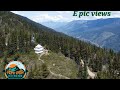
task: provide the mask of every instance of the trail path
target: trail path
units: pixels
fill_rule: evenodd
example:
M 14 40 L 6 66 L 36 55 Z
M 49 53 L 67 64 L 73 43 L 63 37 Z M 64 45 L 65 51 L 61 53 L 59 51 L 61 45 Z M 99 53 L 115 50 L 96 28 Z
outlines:
M 71 79 L 65 76 L 60 74 L 57 74 L 53 72 L 50 70 L 50 67 L 48 67 L 48 69 L 51 74 L 51 75 L 56 76 L 56 77 L 65 78 L 65 79 Z M 35 62 L 34 61 L 29 62 L 29 64 L 27 68 L 29 70 L 33 67 Z M 44 60 L 40 59 L 44 54 L 47 54 L 43 52 L 41 55 L 38 55 L 38 60 L 41 61 L 42 63 L 45 63 Z M 28 74 L 29 74 L 29 71 Z M 47 53 L 48 54 L 48 53 Z
M 59 74 L 57 74 L 51 71 L 49 67 L 48 68 L 49 72 L 53 75 L 59 77 L 67 79 L 71 79 L 63 75 Z M 43 53 L 39 56 L 39 60 L 43 63 L 45 63 L 44 60 L 41 60 L 40 57 L 42 57 L 42 55 L 46 54 L 44 53 Z

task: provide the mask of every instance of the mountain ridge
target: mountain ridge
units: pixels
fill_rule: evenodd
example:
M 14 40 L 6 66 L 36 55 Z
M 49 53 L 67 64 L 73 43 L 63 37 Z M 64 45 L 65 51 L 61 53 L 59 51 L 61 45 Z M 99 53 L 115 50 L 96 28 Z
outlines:
M 30 61 L 32 65 L 34 66 L 29 68 L 31 72 L 29 77 L 39 76 L 37 78 L 41 79 L 42 78 L 46 78 L 46 77 L 49 73 L 47 66 L 52 66 L 50 65 L 57 61 L 57 65 L 58 69 L 57 71 L 55 67 L 51 68 L 56 72 L 53 73 L 60 72 L 56 74 L 62 73 L 67 75 L 64 76 L 68 76 L 68 72 L 64 71 L 67 70 L 69 71 L 69 77 L 72 78 L 77 78 L 86 79 L 88 75 L 86 71 L 86 67 L 88 66 L 93 69 L 92 70 L 93 72 L 97 72 L 98 73 L 98 77 L 96 78 L 120 78 L 120 77 L 116 75 L 116 72 L 119 72 L 119 65 L 118 65 L 120 57 L 119 53 L 117 53 L 110 49 L 111 50 L 106 50 L 105 48 L 101 48 L 86 42 L 77 39 L 62 33 L 57 32 L 50 28 L 46 27 L 27 18 L 14 14 L 10 12 L 7 12 L 3 11 L 5 12 L 0 12 L 1 21 L 0 30 L 0 53 L 1 69 L 4 69 L 4 67 L 8 62 L 14 58 L 23 60 L 28 66 Z M 38 56 L 35 54 L 34 49 L 36 45 L 40 44 L 46 49 L 51 52 L 51 56 L 43 56 L 42 60 L 46 60 L 46 62 L 50 62 L 43 65 L 41 69 L 38 64 L 42 64 L 38 61 Z M 103 64 L 104 66 L 109 65 L 108 69 L 107 67 L 108 72 L 105 72 L 102 70 Z M 82 68 L 80 63 L 82 59 L 85 64 L 84 68 Z M 72 64 L 67 64 L 70 60 Z M 35 66 L 37 69 L 32 70 Z M 72 66 L 76 67 L 74 68 L 75 70 L 74 71 Z M 66 57 L 68 58 L 70 59 L 66 59 Z M 63 56 L 59 55 L 62 54 Z M 0 72 L 1 73 L 3 74 L 3 72 Z M 63 63 L 62 61 L 63 58 Z
M 90 40 L 90 41 L 95 43 L 98 44 L 103 47 L 107 47 L 108 38 L 113 41 L 111 41 L 111 45 L 112 44 L 114 45 L 110 48 L 112 49 L 116 51 L 116 50 L 118 51 L 120 50 L 119 46 L 116 45 L 120 44 L 118 43 L 120 42 L 115 43 L 115 39 L 114 41 L 112 37 L 110 39 L 110 37 L 105 38 L 105 34 L 106 35 L 110 34 L 109 37 L 111 34 L 115 36 L 112 36 L 119 41 L 118 38 L 119 40 L 120 32 L 119 30 L 120 26 L 120 18 L 108 18 L 106 19 L 102 19 L 92 20 L 88 20 L 85 22 L 81 24 L 77 22 L 79 22 L 82 20 L 78 20 L 73 22 L 73 21 L 67 24 L 67 25 L 56 29 L 56 31 L 62 32 L 70 36 L 72 36 L 79 39 L 82 38 L 87 39 L 85 40 Z M 97 42 L 98 41 L 102 41 L 99 43 L 97 43 Z M 118 46 L 115 48 L 114 46 Z M 106 42 L 106 44 L 104 43 L 103 42 Z M 97 40 L 97 41 L 96 41 L 96 38 Z M 103 38 L 103 41 L 102 40 Z

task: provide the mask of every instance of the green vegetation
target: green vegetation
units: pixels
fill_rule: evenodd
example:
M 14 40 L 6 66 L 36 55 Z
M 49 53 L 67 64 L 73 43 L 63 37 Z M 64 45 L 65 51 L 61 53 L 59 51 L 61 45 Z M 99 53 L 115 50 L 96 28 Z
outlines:
M 67 58 L 62 54 L 58 53 L 60 54 L 52 53 L 52 52 L 47 56 L 42 56 L 41 59 L 45 61 L 45 62 L 48 67 L 48 69 L 49 67 L 51 71 L 57 74 L 60 74 L 70 78 L 74 78 L 73 79 L 77 78 L 78 68 L 77 67 L 77 63 L 76 65 L 75 61 L 71 60 L 72 59 Z
M 120 78 L 118 73 L 120 72 L 120 54 L 116 53 L 111 50 L 103 49 L 94 45 L 92 45 L 68 36 L 64 34 L 56 32 L 53 30 L 49 28 L 45 27 L 26 18 L 6 11 L 1 11 L 0 14 L 0 37 L 0 61 L 1 61 L 0 65 L 4 66 L 5 62 L 10 60 L 11 59 L 19 59 L 23 60 L 26 64 L 31 66 L 33 66 L 28 68 L 33 72 L 29 77 L 36 78 L 43 78 L 47 78 L 47 75 L 50 76 L 48 69 L 52 69 L 50 70 L 58 74 L 60 73 L 61 74 L 70 78 L 86 78 L 85 73 L 86 73 L 86 69 L 83 70 L 84 72 L 83 76 L 81 76 L 81 70 L 78 71 L 80 72 L 77 72 L 79 68 L 80 61 L 82 58 L 91 69 L 95 72 L 99 72 L 99 78 L 109 78 L 113 79 Z M 33 48 L 39 43 L 40 44 L 50 51 L 50 55 L 47 56 L 43 56 L 42 59 L 45 60 L 45 66 L 41 66 L 40 62 L 38 60 L 37 55 L 33 52 Z M 102 66 L 107 64 L 108 66 L 107 70 L 108 70 L 107 74 L 102 71 Z M 54 64 L 55 62 L 55 66 L 53 68 L 52 64 Z M 38 66 L 37 69 L 36 68 L 35 70 L 36 66 Z M 79 76 L 76 76 L 76 72 L 77 74 Z M 46 65 L 47 66 L 49 67 L 47 69 Z M 44 72 L 44 74 L 42 73 L 40 72 Z M 37 77 L 34 76 L 37 75 Z M 34 36 L 34 41 L 33 39 Z M 8 45 L 5 44 L 7 43 Z M 18 56 L 20 57 L 15 57 Z M 76 64 L 73 63 L 75 62 Z

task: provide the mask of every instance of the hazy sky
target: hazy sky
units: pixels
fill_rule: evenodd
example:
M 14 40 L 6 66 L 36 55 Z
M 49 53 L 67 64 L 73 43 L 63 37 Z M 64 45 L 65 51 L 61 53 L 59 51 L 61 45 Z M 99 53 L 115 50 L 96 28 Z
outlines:
M 111 18 L 120 17 L 120 11 L 109 11 L 111 12 L 111 16 L 83 16 L 80 18 L 77 16 L 73 16 L 73 12 L 75 11 L 10 11 L 12 12 L 23 16 L 27 17 L 32 20 L 38 22 L 54 21 L 58 21 L 62 22 L 67 21 L 68 22 L 74 20 L 90 20 L 102 18 Z

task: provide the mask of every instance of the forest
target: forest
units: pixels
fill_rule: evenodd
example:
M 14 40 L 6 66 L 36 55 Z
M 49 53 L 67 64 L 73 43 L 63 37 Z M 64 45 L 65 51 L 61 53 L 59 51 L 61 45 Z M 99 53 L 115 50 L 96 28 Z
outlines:
M 47 49 L 55 53 L 59 53 L 60 52 L 67 57 L 71 58 L 73 60 L 77 63 L 78 67 L 80 67 L 80 60 L 82 59 L 85 63 L 85 65 L 88 65 L 94 72 L 98 72 L 97 79 L 119 79 L 120 77 L 120 53 L 117 53 L 110 49 L 102 48 L 96 46 L 89 43 L 88 43 L 78 40 L 77 39 L 66 35 L 62 33 L 59 33 L 51 29 L 41 25 L 26 18 L 12 13 L 8 11 L 1 11 L 0 14 L 0 54 L 0 58 L 4 58 L 4 63 L 7 63 L 7 58 L 8 58 L 13 55 L 14 55 L 19 52 L 19 54 L 28 53 L 28 55 L 31 51 L 38 43 L 45 47 Z M 82 79 L 86 79 L 86 68 L 85 66 L 84 70 L 80 68 L 79 71 L 78 78 Z M 105 65 L 106 69 L 104 71 L 103 68 Z

